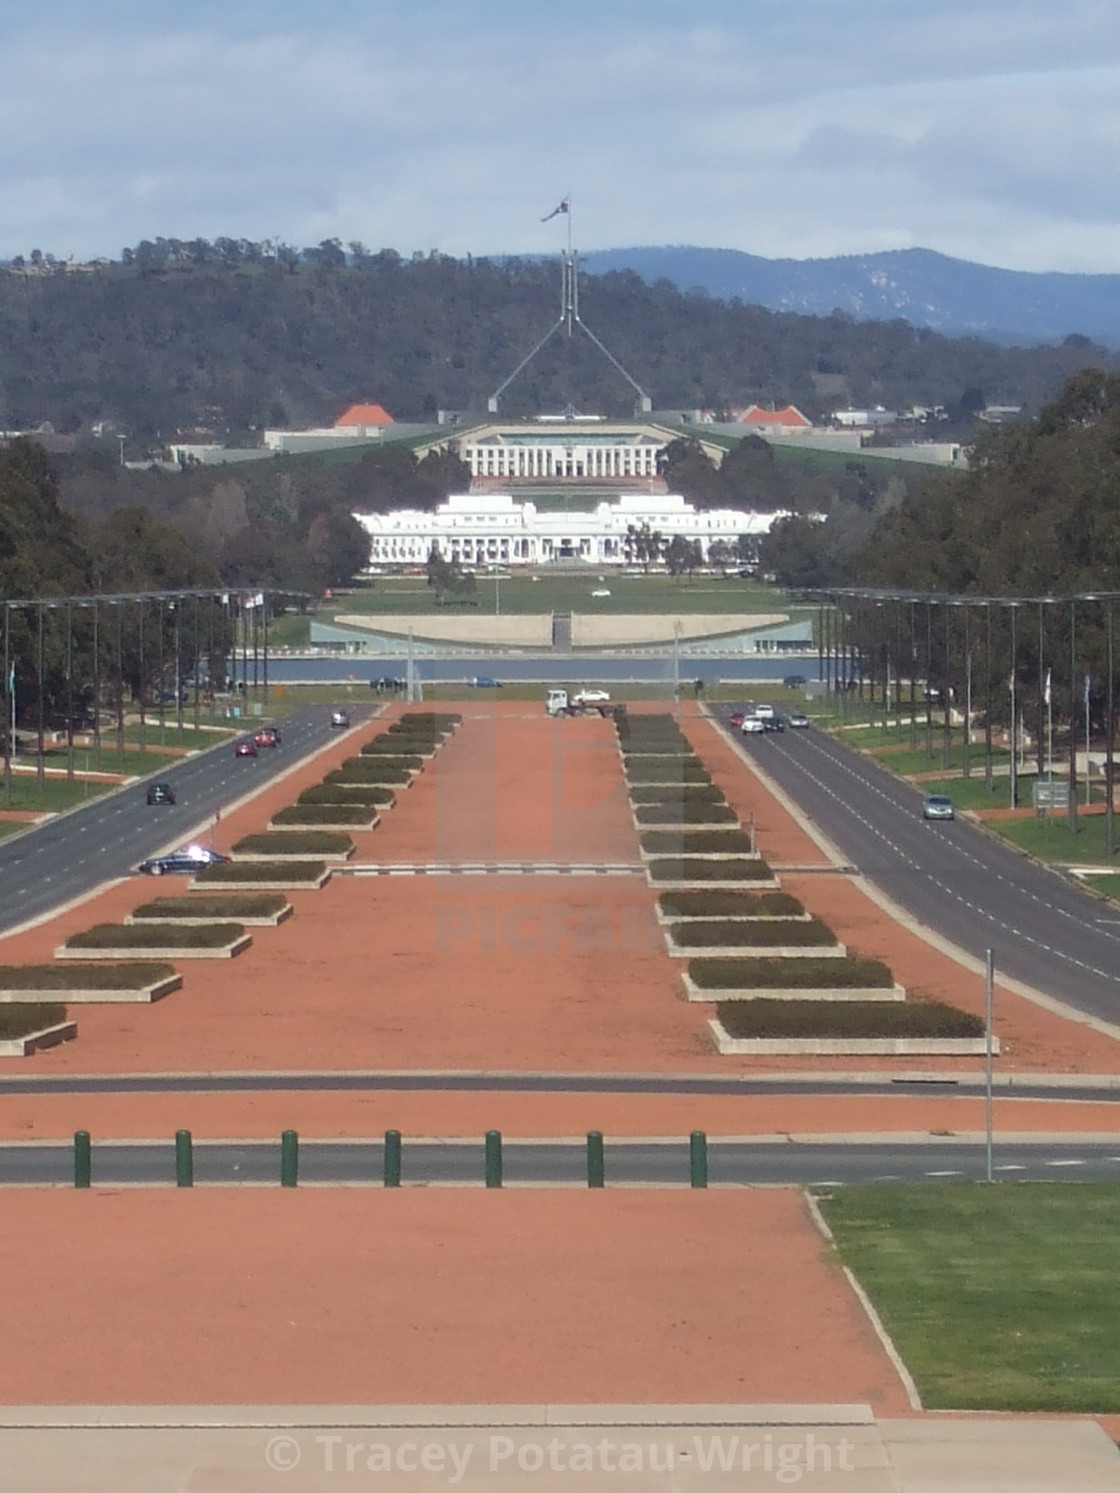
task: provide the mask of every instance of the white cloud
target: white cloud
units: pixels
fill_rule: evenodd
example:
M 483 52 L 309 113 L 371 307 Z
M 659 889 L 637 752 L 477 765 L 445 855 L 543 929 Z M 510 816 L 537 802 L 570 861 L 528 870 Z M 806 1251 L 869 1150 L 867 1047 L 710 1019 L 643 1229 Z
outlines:
M 62 0 L 43 23 L 26 11 L 10 29 L 0 63 L 0 252 L 113 253 L 143 237 L 245 236 L 308 243 L 327 237 L 458 253 L 534 252 L 558 247 L 567 224 L 538 221 L 569 190 L 577 240 L 583 247 L 687 241 L 799 258 L 919 244 L 1008 267 L 1114 270 L 1120 229 L 1120 17 L 1101 0 L 1072 0 L 1062 12 L 1033 0 L 955 0 L 900 16 L 897 0 L 804 0 L 798 7 L 715 0 L 696 13 L 668 0 L 573 0 L 558 12 L 489 0 L 466 6 L 423 0 L 408 12 L 386 0 L 292 0 L 224 7 L 201 0 L 172 21 L 130 0 L 110 0 L 95 9 Z

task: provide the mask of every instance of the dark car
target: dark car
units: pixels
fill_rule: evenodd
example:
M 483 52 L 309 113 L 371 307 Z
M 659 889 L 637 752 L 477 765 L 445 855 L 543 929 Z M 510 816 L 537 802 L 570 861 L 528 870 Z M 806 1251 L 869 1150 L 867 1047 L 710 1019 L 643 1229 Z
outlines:
M 253 738 L 245 738 L 235 743 L 234 752 L 235 757 L 256 757 L 258 754 L 257 747 Z
M 148 805 L 176 805 L 175 791 L 169 783 L 163 782 L 159 782 L 149 785 L 146 796 Z
M 807 682 L 806 676 L 799 674 L 791 674 L 784 677 L 783 684 L 786 688 L 793 688 L 791 689 L 803 688 Z
M 762 717 L 765 732 L 784 732 L 785 728 L 785 723 L 782 717 L 776 714 Z
M 230 858 L 207 847 L 195 845 L 188 845 L 167 855 L 154 857 L 140 864 L 138 870 L 143 874 L 159 876 L 165 874 L 193 874 L 207 865 L 227 864 Z
M 482 688 L 494 689 L 502 687 L 501 681 L 491 676 L 481 675 L 483 676 L 474 676 L 468 680 L 469 687 Z
M 253 736 L 253 742 L 258 748 L 265 747 L 278 747 L 281 743 L 281 733 L 276 727 L 266 726 L 259 729 Z

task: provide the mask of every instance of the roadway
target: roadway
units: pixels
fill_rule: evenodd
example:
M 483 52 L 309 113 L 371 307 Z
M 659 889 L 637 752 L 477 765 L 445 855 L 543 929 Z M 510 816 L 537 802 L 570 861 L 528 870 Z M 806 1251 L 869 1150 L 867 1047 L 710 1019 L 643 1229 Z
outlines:
M 141 779 L 40 824 L 34 830 L 0 842 L 0 932 L 6 932 L 83 895 L 104 882 L 132 873 L 141 860 L 205 835 L 218 813 L 325 744 L 331 735 L 329 707 L 307 707 L 274 720 L 283 734 L 281 747 L 261 750 L 257 758 L 234 758 L 233 738 L 186 759 L 171 758 Z M 147 806 L 145 785 L 154 779 L 172 784 L 178 800 L 175 805 Z M 355 727 L 367 712 L 352 711 Z
M 780 1136 L 753 1140 L 709 1140 L 708 1177 L 711 1185 L 845 1185 L 894 1181 L 978 1181 L 986 1176 L 986 1150 L 983 1140 L 899 1137 L 870 1141 L 842 1136 L 831 1139 Z M 1017 1180 L 1120 1181 L 1120 1140 L 1044 1139 L 995 1141 L 992 1174 Z M 689 1141 L 677 1140 L 606 1141 L 604 1147 L 606 1184 L 665 1186 L 689 1184 Z M 193 1146 L 194 1178 L 198 1184 L 279 1184 L 282 1146 L 276 1141 L 196 1141 Z M 587 1185 L 587 1150 L 583 1140 L 503 1141 L 503 1181 L 511 1185 Z M 301 1141 L 298 1156 L 299 1181 L 314 1184 L 382 1184 L 385 1148 L 378 1140 Z M 486 1175 L 482 1139 L 433 1141 L 404 1139 L 402 1146 L 402 1181 L 410 1184 L 481 1185 Z M 157 1142 L 109 1141 L 93 1144 L 91 1174 L 95 1186 L 169 1185 L 175 1182 L 175 1147 L 171 1139 Z M 65 1185 L 74 1183 L 74 1151 L 71 1143 L 0 1143 L 0 1185 Z
M 1025 858 L 960 817 L 951 822 L 923 821 L 919 793 L 868 758 L 813 728 L 744 737 L 727 723 L 732 706 L 715 706 L 712 713 L 758 765 L 832 841 L 847 860 L 911 916 L 980 961 L 991 947 L 999 974 L 1015 979 L 1094 1017 L 1120 1024 L 1120 914 L 1055 872 Z

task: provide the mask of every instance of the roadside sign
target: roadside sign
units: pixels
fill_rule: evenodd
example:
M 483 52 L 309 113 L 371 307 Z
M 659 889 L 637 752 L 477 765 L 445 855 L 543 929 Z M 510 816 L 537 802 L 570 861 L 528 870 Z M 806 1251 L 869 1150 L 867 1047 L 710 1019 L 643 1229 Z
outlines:
M 1033 785 L 1033 800 L 1035 808 L 1041 810 L 1051 809 L 1068 811 L 1070 795 L 1068 779 L 1036 781 Z

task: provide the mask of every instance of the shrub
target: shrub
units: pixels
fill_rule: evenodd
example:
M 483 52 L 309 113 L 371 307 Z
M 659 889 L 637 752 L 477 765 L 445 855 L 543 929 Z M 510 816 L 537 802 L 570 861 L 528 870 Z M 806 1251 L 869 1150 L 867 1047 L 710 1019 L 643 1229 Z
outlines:
M 404 770 L 411 772 L 417 772 L 423 768 L 424 760 L 422 756 L 414 754 L 407 755 L 391 754 L 374 750 L 363 747 L 361 753 L 363 757 L 376 759 L 380 767 Z
M 381 766 L 376 757 L 362 758 L 347 758 L 341 767 L 328 773 L 324 781 L 328 786 L 348 783 L 385 786 L 400 786 L 410 782 L 411 774 L 401 769 Z
M 369 825 L 373 811 L 372 807 L 359 804 L 348 805 L 336 803 L 321 805 L 296 805 L 277 811 L 272 817 L 272 822 L 279 825 L 306 826 L 332 824 L 357 825 Z
M 0 1008 L 0 1041 L 24 1037 L 66 1021 L 68 1015 L 67 1006 L 57 1002 L 17 1002 L 4 1003 Z
M 738 828 L 731 830 L 714 829 L 709 831 L 683 832 L 672 830 L 645 830 L 640 836 L 641 848 L 648 853 L 681 856 L 730 853 L 748 855 L 754 854 L 750 835 Z
M 131 962 L 114 964 L 86 964 L 76 963 L 44 965 L 0 966 L 0 990 L 56 990 L 75 989 L 98 990 L 121 989 L 141 989 L 176 975 L 174 967 L 166 962 Z
M 287 906 L 287 899 L 280 893 L 266 892 L 253 894 L 231 894 L 219 897 L 197 894 L 178 897 L 173 896 L 157 898 L 134 909 L 131 915 L 135 918 L 153 919 L 166 918 L 189 918 L 201 921 L 224 921 L 275 916 Z
M 717 917 L 739 919 L 785 917 L 790 918 L 800 916 L 804 911 L 803 905 L 795 898 L 784 892 L 753 893 L 715 889 L 692 891 L 685 890 L 664 892 L 659 897 L 659 906 L 667 916 L 691 918 Z
M 828 989 L 893 988 L 893 974 L 883 962 L 848 956 L 844 958 L 815 959 L 798 957 L 789 959 L 745 958 L 738 959 L 702 958 L 689 961 L 689 975 L 698 987 L 711 990 L 748 988 Z
M 939 1002 L 879 1002 L 777 1001 L 760 999 L 718 1003 L 717 1016 L 730 1038 L 884 1038 L 905 1037 L 944 1038 L 983 1037 L 984 1025 L 980 1018 Z
M 677 798 L 654 805 L 637 805 L 634 810 L 635 817 L 639 825 L 678 824 L 738 824 L 738 819 L 734 810 L 726 804 L 685 802 Z
M 725 803 L 724 794 L 718 785 L 710 783 L 685 785 L 634 784 L 629 789 L 629 796 L 633 806 L 655 806 L 663 804 L 681 805 L 710 803 L 721 804 Z
M 769 866 L 762 858 L 725 860 L 702 860 L 668 858 L 651 861 L 647 868 L 653 882 L 676 881 L 695 882 L 716 881 L 725 882 L 770 880 L 773 876 Z
M 70 937 L 66 942 L 66 948 L 89 950 L 124 948 L 218 948 L 226 946 L 244 935 L 245 929 L 240 923 L 206 923 L 189 927 L 158 925 L 146 926 L 111 924 L 100 924 Z
M 647 783 L 670 786 L 684 785 L 711 784 L 711 775 L 701 766 L 683 761 L 650 761 L 634 762 L 627 767 L 627 778 L 632 786 Z
M 246 854 L 305 855 L 309 856 L 338 854 L 353 850 L 353 843 L 348 834 L 341 832 L 307 830 L 297 831 L 267 832 L 245 836 L 233 846 L 234 853 Z
M 25 1037 L 35 1032 L 58 1025 L 67 1019 L 67 1008 L 62 1004 L 53 1002 L 13 1003 L 0 1004 L 0 1040 L 11 1040 Z
M 298 804 L 317 805 L 335 804 L 342 805 L 364 804 L 373 807 L 384 807 L 393 805 L 397 798 L 390 787 L 359 782 L 345 783 L 327 783 L 302 791 L 297 800 Z
M 828 946 L 836 943 L 835 935 L 827 925 L 818 921 L 746 920 L 685 922 L 674 925 L 672 936 L 677 946 L 694 948 L 722 946 L 730 947 L 743 946 Z
M 319 859 L 293 862 L 259 861 L 223 864 L 201 867 L 194 880 L 206 884 L 243 884 L 276 881 L 285 883 L 318 882 L 327 871 L 326 863 Z
M 429 723 L 443 730 L 453 730 L 461 724 L 463 718 L 461 713 L 431 710 L 427 711 L 418 711 L 414 710 L 404 712 L 399 719 L 398 724 L 410 723 L 423 725 Z

